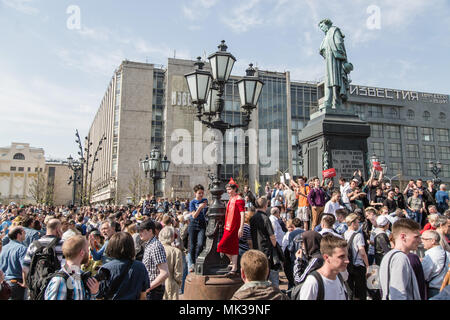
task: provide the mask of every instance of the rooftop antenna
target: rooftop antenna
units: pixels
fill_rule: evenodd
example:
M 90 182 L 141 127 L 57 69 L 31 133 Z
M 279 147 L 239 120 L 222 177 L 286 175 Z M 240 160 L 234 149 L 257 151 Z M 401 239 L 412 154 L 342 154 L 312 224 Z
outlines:
M 205 51 L 204 49 L 203 56 L 203 60 L 206 61 L 207 57 L 206 49 Z

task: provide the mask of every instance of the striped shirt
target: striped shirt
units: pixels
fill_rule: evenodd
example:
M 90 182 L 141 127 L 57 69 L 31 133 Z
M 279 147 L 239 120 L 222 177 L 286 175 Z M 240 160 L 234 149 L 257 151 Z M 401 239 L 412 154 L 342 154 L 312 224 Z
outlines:
M 66 270 L 69 268 L 66 264 L 60 271 L 66 273 L 69 277 L 66 282 L 62 276 L 56 276 L 52 278 L 47 287 L 45 292 L 44 299 L 47 300 L 67 300 L 67 291 L 68 287 L 73 288 L 72 300 L 89 300 L 95 298 L 88 293 L 81 279 L 81 270 L 74 266 L 70 267 L 74 270 L 70 273 Z
M 33 242 L 28 248 L 24 260 L 22 264 L 22 267 L 28 271 L 29 268 L 31 264 L 32 257 L 38 248 L 36 247 Z M 63 267 L 65 263 L 62 250 L 63 241 L 61 239 L 55 246 L 56 256 L 57 254 L 58 259 L 61 263 L 61 267 Z M 42 239 L 37 240 L 41 245 L 46 246 L 54 239 L 55 239 L 55 236 L 50 235 L 46 235 L 41 238 Z
M 150 240 L 144 244 L 145 249 L 144 250 L 143 262 L 148 272 L 150 284 L 157 278 L 160 272 L 157 266 L 164 263 L 167 263 L 165 250 L 163 246 L 157 238 L 158 237 L 154 237 Z
M 243 229 L 243 235 L 239 240 L 239 249 L 244 250 L 242 251 L 247 251 L 251 248 L 249 248 L 248 240 L 252 240 L 251 235 L 250 228 L 249 224 L 245 223 L 244 222 Z

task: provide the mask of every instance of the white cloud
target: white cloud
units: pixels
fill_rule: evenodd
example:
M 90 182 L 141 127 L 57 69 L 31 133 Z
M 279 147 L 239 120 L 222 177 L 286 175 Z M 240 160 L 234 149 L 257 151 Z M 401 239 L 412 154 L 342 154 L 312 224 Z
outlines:
M 50 151 L 54 154 L 64 158 L 75 149 L 73 134 L 76 127 L 82 132 L 88 132 L 90 121 L 86 120 L 94 117 L 99 98 L 96 94 L 80 87 L 75 88 L 53 83 L 41 77 L 30 75 L 24 78 L 20 78 L 2 68 L 4 74 L 0 79 L 0 103 L 3 107 L 1 115 L 2 121 L 0 128 L 0 145 L 8 145 L 13 141 L 29 142 L 33 146 L 42 146 L 46 152 Z
M 218 0 L 191 0 L 189 3 L 182 5 L 182 11 L 184 16 L 188 19 L 192 21 L 201 19 L 206 17 L 209 13 L 209 9 L 215 6 L 218 2 Z
M 29 4 L 33 2 L 33 0 L 2 0 L 2 3 L 7 6 L 25 14 L 32 15 L 37 15 L 39 12 L 39 10 Z
M 258 12 L 257 8 L 261 1 L 259 0 L 249 0 L 244 2 L 232 10 L 231 15 L 222 18 L 222 22 L 230 28 L 237 33 L 243 33 L 258 25 L 263 25 L 264 20 Z
M 84 26 L 82 26 L 80 30 L 76 30 L 82 37 L 89 38 L 93 40 L 100 41 L 108 41 L 112 32 L 106 28 L 91 28 Z
M 104 75 L 108 76 L 112 75 L 113 71 L 119 66 L 122 61 L 126 58 L 122 50 L 118 49 L 112 51 L 104 50 L 100 51 L 86 50 L 71 51 L 66 49 L 60 49 L 55 52 L 65 67 L 77 69 L 87 73 Z
M 165 60 L 170 57 L 173 57 L 175 51 L 177 59 L 193 59 L 189 51 L 185 49 L 172 48 L 165 44 L 164 43 L 160 44 L 153 44 L 146 41 L 141 38 L 139 38 L 132 41 L 136 51 L 142 54 L 148 54 L 163 60 Z

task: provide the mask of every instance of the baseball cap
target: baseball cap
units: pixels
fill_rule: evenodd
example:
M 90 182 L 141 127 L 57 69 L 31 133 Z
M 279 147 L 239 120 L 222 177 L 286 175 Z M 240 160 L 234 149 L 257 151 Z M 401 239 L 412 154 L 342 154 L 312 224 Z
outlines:
M 381 215 L 378 218 L 377 216 L 376 222 L 379 227 L 381 227 L 386 226 L 389 222 L 389 221 L 385 216 Z

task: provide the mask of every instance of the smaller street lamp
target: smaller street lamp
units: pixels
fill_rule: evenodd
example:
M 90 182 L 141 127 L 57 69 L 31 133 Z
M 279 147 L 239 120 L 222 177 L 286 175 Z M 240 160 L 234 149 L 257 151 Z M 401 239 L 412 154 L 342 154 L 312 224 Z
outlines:
M 438 176 L 442 169 L 442 163 L 439 161 L 435 162 L 431 160 L 430 160 L 428 164 L 430 170 L 433 174 L 435 177 L 433 180 L 434 184 L 438 186 L 439 187 L 441 180 Z
M 148 177 L 152 179 L 154 188 L 154 193 L 156 196 L 156 184 L 158 180 L 166 179 L 166 175 L 169 170 L 170 165 L 170 161 L 168 160 L 166 154 L 161 161 L 161 153 L 156 145 L 150 152 L 150 158 L 147 154 L 145 160 L 140 160 L 141 168 L 143 169 L 146 178 Z

